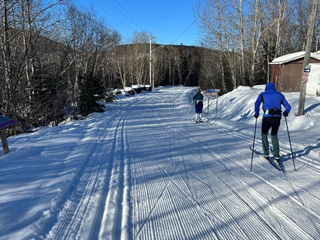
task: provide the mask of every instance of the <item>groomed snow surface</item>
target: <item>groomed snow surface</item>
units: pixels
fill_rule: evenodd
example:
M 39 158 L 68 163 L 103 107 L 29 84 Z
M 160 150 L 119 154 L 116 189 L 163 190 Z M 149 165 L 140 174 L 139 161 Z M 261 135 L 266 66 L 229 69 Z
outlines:
M 183 239 L 320 239 L 320 101 L 319 97 L 306 97 L 305 116 L 296 117 L 294 113 L 298 107 L 299 93 L 284 93 L 292 107 L 292 111 L 287 119 L 297 171 L 294 171 L 287 131 L 286 122 L 282 120 L 279 135 L 282 159 L 287 171 L 283 173 L 258 156 L 254 154 L 252 172 L 250 172 L 251 154 L 249 147 L 253 142 L 255 120 L 253 106 L 258 94 L 264 90 L 264 86 L 242 87 L 222 96 L 218 100 L 210 99 L 208 116 L 208 99 L 204 101 L 204 123 L 194 123 L 194 106 L 190 104 L 196 88 L 182 87 L 163 87 L 137 95 L 117 98 L 115 102 L 106 104 L 106 112 L 94 113 L 84 120 L 66 122 L 60 126 L 42 128 L 35 132 L 8 138 L 10 154 L 0 156 L 0 239 L 104 239 L 148 239 L 174 240 Z M 261 120 L 259 116 L 255 148 L 260 151 L 262 147 L 260 138 Z

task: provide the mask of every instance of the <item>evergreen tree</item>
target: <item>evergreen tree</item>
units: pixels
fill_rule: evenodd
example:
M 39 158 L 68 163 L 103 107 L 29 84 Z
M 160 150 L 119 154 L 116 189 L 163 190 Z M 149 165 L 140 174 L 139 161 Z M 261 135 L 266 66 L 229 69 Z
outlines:
M 84 78 L 79 78 L 81 79 L 80 84 L 80 100 L 79 104 L 80 108 L 80 112 L 84 115 L 88 115 L 90 113 L 98 111 L 103 111 L 101 107 L 102 106 L 97 103 L 98 100 L 102 99 L 104 91 L 103 82 L 100 76 L 98 75 L 94 75 L 93 72 L 89 72 L 91 73 L 86 74 Z

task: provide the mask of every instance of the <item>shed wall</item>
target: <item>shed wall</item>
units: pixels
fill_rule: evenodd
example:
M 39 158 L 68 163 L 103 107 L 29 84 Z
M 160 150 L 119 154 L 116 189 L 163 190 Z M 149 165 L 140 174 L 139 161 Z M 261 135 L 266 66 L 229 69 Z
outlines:
M 302 64 L 296 63 L 298 64 L 289 64 L 275 65 L 271 65 L 271 67 L 270 82 L 276 83 L 275 84 L 275 86 L 278 91 L 285 92 L 295 92 L 300 91 L 300 80 Z
M 301 79 L 302 63 L 293 63 L 289 64 L 286 64 L 282 65 L 282 78 L 279 84 L 279 90 L 285 92 L 299 92 L 301 84 L 300 85 Z

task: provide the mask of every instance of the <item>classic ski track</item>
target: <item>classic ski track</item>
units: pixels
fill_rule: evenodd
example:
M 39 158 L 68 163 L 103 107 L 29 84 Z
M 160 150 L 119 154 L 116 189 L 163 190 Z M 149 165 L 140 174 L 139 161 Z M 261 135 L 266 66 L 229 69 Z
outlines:
M 113 142 L 113 147 L 110 149 L 114 149 L 111 158 L 113 162 L 112 171 L 109 181 L 109 191 L 105 194 L 103 206 L 97 209 L 104 209 L 97 224 L 95 232 L 99 232 L 99 236 L 94 237 L 100 239 L 132 239 L 132 231 L 131 222 L 133 207 L 130 202 L 131 188 L 131 179 L 130 138 L 128 134 L 126 125 L 128 118 L 134 110 L 134 106 L 139 104 L 141 100 L 146 100 L 150 98 L 149 96 L 141 98 L 133 102 L 130 106 L 130 110 L 125 113 L 117 123 L 115 139 Z M 120 152 L 118 161 L 118 165 L 113 159 L 117 154 L 118 149 Z M 108 209 L 109 205 L 115 205 L 114 211 Z M 111 221 L 111 228 L 109 225 Z
M 119 116 L 116 127 L 108 134 L 110 123 L 114 121 L 111 117 L 104 125 L 104 127 L 99 136 L 97 143 L 91 149 L 86 156 L 82 167 L 71 184 L 70 189 L 74 189 L 69 196 L 63 197 L 65 203 L 61 203 L 61 210 L 50 218 L 57 218 L 56 222 L 50 229 L 46 238 L 51 239 L 79 239 L 83 238 L 80 229 L 86 227 L 86 216 L 94 206 L 95 216 L 89 230 L 88 236 L 92 239 L 97 237 L 95 232 L 100 229 L 101 214 L 99 210 L 104 208 L 104 201 L 109 191 L 109 187 L 111 176 L 111 172 L 114 167 L 114 162 L 112 158 L 110 158 L 108 163 L 104 160 L 109 158 L 105 156 L 115 148 L 109 147 L 111 146 L 115 147 L 117 140 L 116 136 L 118 135 L 120 123 L 122 122 L 121 134 L 122 136 L 121 141 L 124 141 L 123 132 L 125 120 L 131 111 L 127 111 Z M 98 205 L 96 206 L 90 201 L 94 194 L 99 188 L 102 188 L 102 193 L 99 198 Z M 112 144 L 104 144 L 105 139 L 113 139 Z M 123 194 L 124 194 L 121 190 L 119 198 L 122 202 Z M 121 206 L 118 205 L 116 209 L 121 211 Z M 122 221 L 120 219 L 114 218 L 116 222 Z M 131 106 L 137 103 L 139 101 L 132 102 Z M 97 220 L 99 225 L 99 229 L 97 229 Z M 123 163 L 122 165 L 122 177 L 123 175 Z M 76 221 L 81 217 L 82 221 Z M 93 170 L 98 167 L 98 170 Z
M 311 210 L 304 207 L 300 202 L 293 198 L 289 195 L 285 194 L 288 196 L 286 197 L 289 197 L 297 203 L 306 210 L 311 213 L 311 214 L 319 219 L 319 215 L 315 213 Z M 280 189 L 276 189 L 279 191 L 283 194 L 286 193 Z M 300 229 L 305 233 L 307 233 L 308 230 L 306 230 Z M 187 135 L 185 134 L 180 134 L 182 133 L 178 134 L 185 137 Z M 193 138 L 189 136 L 187 139 L 189 140 Z M 172 109 L 174 109 L 174 105 L 172 104 L 171 103 Z M 213 156 L 210 151 L 209 153 L 213 158 Z M 291 221 L 293 221 L 288 217 L 286 218 Z M 229 184 L 221 179 L 227 185 Z M 213 173 L 215 174 L 215 172 L 210 169 L 212 172 Z M 225 156 L 225 158 L 230 158 L 227 156 Z M 283 215 L 284 213 L 282 212 L 278 209 Z M 224 155 L 221 151 L 220 154 Z M 199 158 L 196 154 L 195 157 Z M 262 177 L 261 180 L 265 181 Z M 230 131 L 226 131 L 229 133 L 230 135 Z M 238 134 L 234 134 L 233 136 L 237 135 Z M 208 150 L 206 149 L 207 150 L 207 154 L 208 154 Z M 220 164 L 222 163 L 219 160 Z M 313 223 L 312 219 L 311 222 L 312 223 Z M 239 181 L 238 179 L 235 180 Z M 269 182 L 266 183 L 270 184 Z M 230 189 L 232 190 L 231 186 Z M 242 137 L 241 134 L 240 137 Z M 293 189 L 295 192 L 294 188 Z M 194 142 L 196 142 L 195 140 Z M 315 197 L 314 195 L 313 197 Z M 244 199 L 243 201 L 245 201 Z M 217 159 L 218 161 L 218 158 Z
M 96 149 L 102 145 L 95 144 L 93 146 L 85 157 L 82 165 L 67 189 L 74 189 L 70 195 L 61 197 L 62 201 L 58 206 L 60 206 L 57 212 L 53 213 L 48 222 L 52 222 L 52 226 L 48 229 L 50 232 L 43 234 L 50 239 L 52 238 L 57 239 L 61 239 L 70 231 L 69 224 L 74 219 L 74 215 L 75 211 L 84 199 L 82 197 L 80 200 L 76 199 L 69 205 L 70 199 L 73 199 L 75 194 L 77 194 L 75 185 L 82 191 L 85 191 L 83 187 L 84 182 L 82 181 L 87 178 L 88 183 L 91 183 L 92 176 L 85 175 L 86 170 L 90 164 L 90 160 L 92 156 L 96 151 Z M 98 141 L 99 142 L 103 141 L 103 136 L 107 129 L 106 126 L 101 132 Z M 64 231 L 65 228 L 67 228 L 67 232 Z M 48 224 L 45 228 L 49 228 Z M 55 235 L 52 237 L 51 235 Z M 60 219 L 65 218 L 62 220 Z
M 61 219 L 55 227 L 56 229 L 56 235 L 52 238 L 57 239 L 76 239 L 76 236 L 72 236 L 72 234 L 76 234 L 79 230 L 81 226 L 80 222 L 77 222 L 79 215 L 84 213 L 79 211 L 84 205 L 86 209 L 90 201 L 86 201 L 86 198 L 92 196 L 93 190 L 95 190 L 95 184 L 91 184 L 92 181 L 98 181 L 97 177 L 99 176 L 101 171 L 102 158 L 99 163 L 100 167 L 98 171 L 98 176 L 93 175 L 97 173 L 94 171 L 92 171 L 91 174 L 86 173 L 90 171 L 90 164 L 93 164 L 93 168 L 98 165 L 92 163 L 98 159 L 92 157 L 96 151 L 97 152 L 100 153 L 102 145 L 100 144 L 95 145 L 98 147 L 94 149 L 92 154 L 88 157 L 90 163 L 86 166 L 81 175 L 82 175 L 76 188 L 71 195 L 67 200 L 71 202 L 71 204 L 66 204 L 64 209 L 60 212 L 62 221 Z M 106 127 L 102 132 L 99 140 L 100 142 L 102 137 L 106 132 Z M 91 193 L 87 195 L 87 193 L 91 188 Z
M 96 229 L 95 234 L 99 228 L 99 232 L 98 239 L 121 239 L 121 234 L 117 235 L 117 233 L 121 233 L 122 217 L 123 215 L 121 205 L 123 200 L 124 188 L 124 161 L 125 156 L 124 151 L 125 142 L 126 140 L 124 130 L 127 117 L 129 116 L 132 110 L 129 110 L 117 121 L 115 129 L 114 138 L 111 149 L 114 149 L 111 155 L 110 159 L 112 162 L 112 167 L 108 181 L 108 190 L 104 203 L 102 218 L 97 220 L 99 227 L 95 227 Z M 110 204 L 114 209 L 109 209 Z M 118 153 L 119 149 L 121 151 Z

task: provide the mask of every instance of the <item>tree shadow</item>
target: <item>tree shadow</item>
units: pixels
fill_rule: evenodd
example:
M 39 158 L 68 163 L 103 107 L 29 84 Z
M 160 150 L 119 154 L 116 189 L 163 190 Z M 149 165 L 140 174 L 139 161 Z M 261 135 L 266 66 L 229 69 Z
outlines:
M 314 109 L 319 106 L 320 106 L 320 103 L 316 103 L 318 104 L 314 104 L 305 109 L 305 113 L 306 113 Z
M 309 155 L 311 151 L 313 151 L 317 149 L 320 149 L 320 138 L 318 139 L 317 140 L 317 145 L 313 146 L 307 146 L 303 149 L 296 151 L 293 152 L 294 159 L 296 159 L 298 157 L 308 156 Z M 289 153 L 285 155 L 283 160 L 284 162 L 288 161 L 292 159 L 292 155 L 289 151 Z M 311 159 L 311 157 L 308 162 L 304 163 L 303 165 L 298 168 L 297 169 L 297 170 L 302 168 L 307 165 L 311 162 L 314 162 L 315 159 Z

